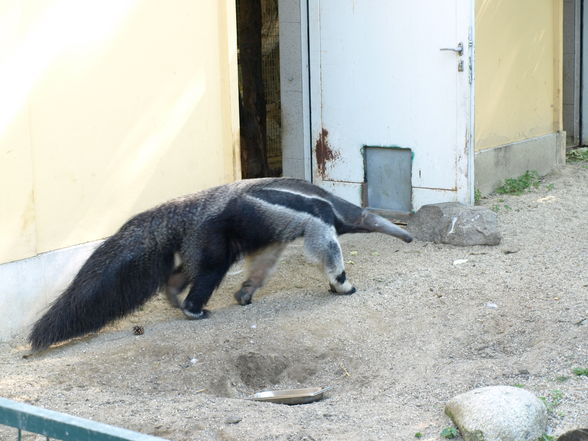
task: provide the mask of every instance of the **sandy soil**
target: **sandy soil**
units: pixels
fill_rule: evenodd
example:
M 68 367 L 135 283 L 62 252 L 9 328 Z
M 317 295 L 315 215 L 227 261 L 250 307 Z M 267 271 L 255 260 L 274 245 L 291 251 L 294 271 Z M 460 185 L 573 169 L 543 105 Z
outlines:
M 211 300 L 212 317 L 202 321 L 188 321 L 158 296 L 133 315 L 98 334 L 69 343 L 32 358 L 22 359 L 28 350 L 23 336 L 0 346 L 0 396 L 176 440 L 411 440 L 420 431 L 424 439 L 439 440 L 441 430 L 452 424 L 443 412 L 445 403 L 456 394 L 485 385 L 518 385 L 546 398 L 550 408 L 549 431 L 555 436 L 569 429 L 588 426 L 588 377 L 573 375 L 572 368 L 588 368 L 588 164 L 576 162 L 547 177 L 540 188 L 521 196 L 492 196 L 481 203 L 498 211 L 504 239 L 497 247 L 457 247 L 415 241 L 411 245 L 378 234 L 341 237 L 349 277 L 359 291 L 351 296 L 333 296 L 318 270 L 304 262 L 299 243 L 291 245 L 272 280 L 246 308 L 236 305 L 231 295 L 243 277 L 236 266 Z M 247 401 L 248 395 L 266 388 L 308 387 L 333 386 L 321 402 L 296 406 Z M 140 324 L 145 333 L 136 337 L 131 329 Z M 468 261 L 454 266 L 457 259 Z M 0 431 L 0 440 L 9 435 Z

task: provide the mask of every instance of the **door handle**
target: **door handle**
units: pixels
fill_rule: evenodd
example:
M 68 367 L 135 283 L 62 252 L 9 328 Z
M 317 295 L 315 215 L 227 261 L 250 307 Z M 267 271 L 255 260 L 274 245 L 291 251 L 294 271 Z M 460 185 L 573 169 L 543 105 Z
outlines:
M 444 51 L 451 51 L 456 53 L 460 56 L 464 55 L 463 54 L 463 43 L 461 42 L 459 42 L 456 48 L 442 48 L 439 50 Z

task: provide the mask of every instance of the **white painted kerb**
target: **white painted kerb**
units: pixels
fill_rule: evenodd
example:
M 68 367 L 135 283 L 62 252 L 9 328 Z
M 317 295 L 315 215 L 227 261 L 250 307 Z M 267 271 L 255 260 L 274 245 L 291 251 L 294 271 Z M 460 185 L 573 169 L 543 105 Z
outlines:
M 30 258 L 0 265 L 0 341 L 7 341 L 24 331 L 28 330 L 30 326 L 56 297 L 63 291 L 92 252 L 103 241 L 97 241 L 46 253 Z

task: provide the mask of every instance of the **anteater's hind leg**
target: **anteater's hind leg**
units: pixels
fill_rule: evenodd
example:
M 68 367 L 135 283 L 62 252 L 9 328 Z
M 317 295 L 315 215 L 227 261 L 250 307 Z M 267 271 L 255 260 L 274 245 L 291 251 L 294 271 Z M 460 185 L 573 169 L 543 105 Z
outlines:
M 181 307 L 184 314 L 191 319 L 200 319 L 205 318 L 209 315 L 209 311 L 203 309 L 214 291 L 221 282 L 233 262 L 229 249 L 221 233 L 209 232 L 205 243 L 199 243 L 195 241 L 182 251 L 183 264 L 188 283 L 191 287 Z
M 247 280 L 242 284 L 241 289 L 233 295 L 239 304 L 244 305 L 250 304 L 254 293 L 262 286 L 272 273 L 275 266 L 286 245 L 283 243 L 276 243 L 248 257 L 249 271 Z
M 347 280 L 343 260 L 342 252 L 334 227 L 328 225 L 317 221 L 308 224 L 305 229 L 304 240 L 305 251 L 311 260 L 321 265 L 329 282 L 331 291 L 338 294 L 353 294 L 356 290 L 351 283 Z
M 187 287 L 189 284 L 189 279 L 184 269 L 183 263 L 175 268 L 170 276 L 167 281 L 165 289 L 165 293 L 168 300 L 172 306 L 180 308 L 180 303 L 178 297 Z

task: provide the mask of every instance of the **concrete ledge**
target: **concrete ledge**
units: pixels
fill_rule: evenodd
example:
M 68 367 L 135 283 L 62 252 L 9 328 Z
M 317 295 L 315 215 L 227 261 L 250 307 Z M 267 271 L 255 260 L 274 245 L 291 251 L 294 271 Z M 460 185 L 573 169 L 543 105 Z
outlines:
M 565 164 L 566 132 L 559 132 L 543 136 L 476 152 L 475 157 L 475 187 L 484 195 L 491 193 L 503 183 L 505 179 L 518 177 L 528 170 L 535 170 L 541 175 L 547 174 L 556 168 Z
M 0 278 L 2 285 L 0 296 L 0 341 L 7 341 L 28 328 L 57 296 L 63 291 L 92 252 L 103 241 L 97 241 L 42 254 L 34 257 L 0 265 Z

